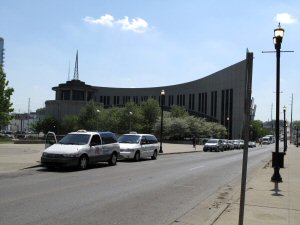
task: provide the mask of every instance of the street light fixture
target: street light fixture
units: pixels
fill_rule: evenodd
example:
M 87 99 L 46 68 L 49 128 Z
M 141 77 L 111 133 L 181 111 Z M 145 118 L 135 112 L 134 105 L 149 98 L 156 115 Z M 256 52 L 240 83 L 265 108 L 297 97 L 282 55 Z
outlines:
M 162 89 L 160 95 L 161 93 L 161 120 L 160 135 L 160 148 L 159 153 L 163 153 L 162 147 L 163 131 L 163 107 L 164 103 L 165 91 L 163 90 Z
M 279 121 L 280 109 L 279 111 L 280 103 L 280 53 L 281 45 L 284 34 L 284 29 L 281 28 L 280 24 L 280 22 L 278 26 L 274 31 L 274 35 L 273 39 L 276 51 L 276 113 L 275 134 L 275 152 L 273 155 L 274 159 L 274 173 L 272 177 L 271 176 L 271 181 L 276 183 L 281 182 L 282 182 L 282 178 L 279 172 L 280 168 L 279 161 L 280 154 L 279 156 Z
M 288 151 L 287 150 L 287 139 L 286 124 L 286 106 L 283 107 L 284 119 L 284 131 L 283 129 L 284 133 L 284 139 L 283 137 L 284 143 L 284 152 Z

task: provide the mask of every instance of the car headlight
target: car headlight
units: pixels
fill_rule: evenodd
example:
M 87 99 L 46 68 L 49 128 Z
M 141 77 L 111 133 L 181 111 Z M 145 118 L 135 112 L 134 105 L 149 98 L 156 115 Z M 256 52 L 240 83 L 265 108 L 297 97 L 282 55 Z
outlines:
M 45 152 L 43 152 L 42 156 L 45 157 L 47 157 L 48 154 Z

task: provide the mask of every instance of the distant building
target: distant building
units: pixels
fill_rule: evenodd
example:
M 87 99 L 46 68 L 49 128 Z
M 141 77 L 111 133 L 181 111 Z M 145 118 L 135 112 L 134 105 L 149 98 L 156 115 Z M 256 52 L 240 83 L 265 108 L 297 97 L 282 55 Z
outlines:
M 55 100 L 49 100 L 45 102 L 46 110 L 46 114 L 54 117 L 60 121 L 67 115 L 78 114 L 83 106 L 90 100 L 103 104 L 105 107 L 122 106 L 131 101 L 137 104 L 141 103 L 149 98 L 153 98 L 161 102 L 161 90 L 165 90 L 165 96 L 164 107 L 167 111 L 171 106 L 176 105 L 184 107 L 190 114 L 203 117 L 210 121 L 215 121 L 225 126 L 229 132 L 229 138 L 233 139 L 241 138 L 244 125 L 245 117 L 244 113 L 245 101 L 246 74 L 252 72 L 252 64 L 247 66 L 247 60 L 242 61 L 206 77 L 189 82 L 175 85 L 167 86 L 144 88 L 123 88 L 101 87 L 88 85 L 78 79 L 71 80 L 52 88 L 55 92 Z M 78 64 L 76 70 L 78 73 Z
M 4 39 L 0 37 L 0 65 L 3 66 L 4 64 Z
M 5 131 L 16 132 L 27 132 L 32 131 L 32 125 L 38 121 L 38 118 L 36 113 L 32 112 L 30 114 L 26 113 L 14 113 L 12 114 L 13 118 L 6 127 L 5 130 Z

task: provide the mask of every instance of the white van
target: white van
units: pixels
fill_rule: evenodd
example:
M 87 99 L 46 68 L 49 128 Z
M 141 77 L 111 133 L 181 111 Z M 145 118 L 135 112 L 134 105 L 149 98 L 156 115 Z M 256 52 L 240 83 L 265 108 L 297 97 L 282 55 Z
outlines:
M 155 136 L 150 134 L 140 134 L 134 133 L 136 134 L 127 134 L 121 135 L 118 139 L 118 141 L 120 145 L 120 159 L 134 159 L 134 160 L 139 162 L 140 158 L 144 158 L 151 157 L 151 159 L 155 160 L 156 159 L 158 154 L 159 146 L 158 142 Z
M 63 166 L 76 166 L 80 169 L 86 169 L 88 165 L 93 164 L 99 162 L 107 162 L 112 166 L 116 165 L 120 152 L 120 147 L 114 134 L 110 132 L 88 132 L 84 130 L 79 131 L 70 133 L 65 136 L 59 141 L 57 143 L 57 138 L 53 132 L 48 133 L 46 139 L 46 148 L 43 152 L 41 159 L 41 164 L 46 167 Z

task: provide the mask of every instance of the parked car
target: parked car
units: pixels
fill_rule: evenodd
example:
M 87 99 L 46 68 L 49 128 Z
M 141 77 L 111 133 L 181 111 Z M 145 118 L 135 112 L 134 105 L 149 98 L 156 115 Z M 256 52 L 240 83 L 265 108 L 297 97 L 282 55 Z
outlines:
M 110 132 L 90 132 L 83 130 L 78 131 L 69 133 L 57 142 L 57 136 L 52 132 L 48 133 L 46 139 L 46 148 L 43 152 L 41 159 L 41 164 L 46 167 L 50 168 L 56 166 L 76 166 L 80 169 L 86 169 L 90 165 L 99 162 L 108 162 L 112 166 L 117 165 L 117 159 L 120 153 L 120 147 L 114 134 Z
M 256 147 L 256 142 L 254 141 L 249 141 L 248 144 L 249 147 L 252 148 Z
M 209 139 L 205 144 L 203 148 L 204 153 L 205 152 L 210 151 L 217 151 L 217 152 L 225 150 L 224 149 L 223 144 L 221 139 Z
M 236 149 L 240 149 L 241 148 L 240 145 L 240 141 L 238 140 L 233 140 L 234 148 Z
M 234 148 L 234 144 L 233 140 L 228 140 L 229 150 L 233 150 L 235 147 Z
M 159 149 L 159 144 L 156 137 L 154 135 L 148 134 L 144 134 L 132 133 L 130 134 L 125 134 L 121 135 L 118 139 L 118 141 L 120 145 L 120 159 L 135 159 L 133 160 L 138 161 L 142 158 L 144 158 L 151 157 L 154 161 L 157 157 Z
M 227 139 L 221 139 L 223 144 L 223 149 L 226 150 L 230 150 L 230 145 Z
M 240 144 L 240 148 L 243 149 L 244 147 L 244 140 L 239 140 Z

